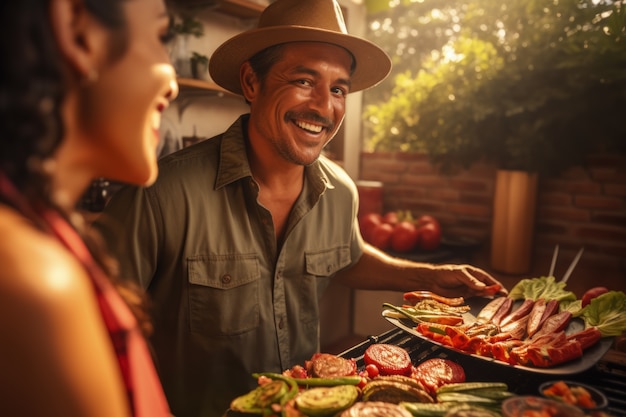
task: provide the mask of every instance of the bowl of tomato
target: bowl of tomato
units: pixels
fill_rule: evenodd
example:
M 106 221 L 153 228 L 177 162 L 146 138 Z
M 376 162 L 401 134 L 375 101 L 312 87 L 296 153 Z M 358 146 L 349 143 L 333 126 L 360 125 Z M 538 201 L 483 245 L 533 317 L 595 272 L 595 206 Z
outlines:
M 502 404 L 502 415 L 505 417 L 584 417 L 585 413 L 581 409 L 563 402 L 547 398 L 536 396 L 517 396 L 506 399 Z
M 547 381 L 539 386 L 539 393 L 541 396 L 575 406 L 587 412 L 603 410 L 608 406 L 608 399 L 601 391 L 591 386 L 578 382 L 563 380 L 558 380 L 554 381 Z

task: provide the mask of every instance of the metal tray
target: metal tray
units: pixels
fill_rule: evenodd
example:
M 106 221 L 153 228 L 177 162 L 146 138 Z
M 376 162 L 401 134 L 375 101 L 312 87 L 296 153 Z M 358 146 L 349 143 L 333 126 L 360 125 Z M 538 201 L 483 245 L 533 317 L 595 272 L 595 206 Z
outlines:
M 531 372 L 546 374 L 563 375 L 579 373 L 588 369 L 593 366 L 596 362 L 602 358 L 612 345 L 614 339 L 609 337 L 601 339 L 597 344 L 585 350 L 581 358 L 548 368 L 542 368 L 517 365 L 513 365 L 491 358 L 465 352 L 442 344 L 424 336 L 416 330 L 416 324 L 412 321 L 408 319 L 401 319 L 390 317 L 385 314 L 387 310 L 383 310 L 382 316 L 392 324 L 397 327 L 410 334 L 428 342 L 446 349 L 472 357 L 507 367 L 511 367 Z M 464 320 L 469 321 L 475 320 L 475 315 L 492 299 L 480 297 L 466 299 L 466 304 L 470 306 L 470 312 L 464 315 Z M 581 319 L 573 318 L 568 325 L 566 329 L 566 334 L 572 334 L 584 329 L 584 323 Z

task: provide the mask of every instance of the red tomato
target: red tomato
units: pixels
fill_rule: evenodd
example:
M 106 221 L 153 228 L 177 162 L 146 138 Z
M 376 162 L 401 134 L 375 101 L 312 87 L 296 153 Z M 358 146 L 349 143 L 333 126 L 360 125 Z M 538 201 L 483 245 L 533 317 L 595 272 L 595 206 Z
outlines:
M 420 249 L 427 250 L 433 250 L 437 249 L 440 245 L 441 241 L 441 231 L 440 227 L 433 223 L 428 223 L 418 228 L 419 236 L 419 240 L 418 245 Z
M 609 290 L 605 287 L 595 287 L 586 291 L 583 296 L 581 300 L 582 300 L 581 304 L 583 308 L 584 307 L 590 303 L 592 299 L 593 299 L 602 294 L 609 292 Z
M 370 236 L 370 243 L 374 246 L 382 250 L 386 250 L 390 247 L 391 239 L 393 231 L 393 226 L 387 223 L 383 223 L 376 226 L 372 229 Z
M 448 359 L 434 358 L 423 362 L 414 368 L 413 377 L 419 381 L 427 390 L 431 395 L 435 396 L 437 388 L 447 384 L 465 382 L 466 376 L 462 366 Z
M 383 222 L 389 224 L 393 226 L 397 224 L 399 221 L 399 217 L 397 212 L 395 211 L 391 211 L 384 214 L 383 218 Z
M 383 223 L 383 218 L 381 214 L 377 213 L 369 213 L 362 215 L 359 219 L 359 223 L 361 232 L 363 237 L 366 241 L 370 242 L 370 239 L 372 231 L 375 227 Z
M 380 375 L 408 375 L 413 368 L 410 357 L 407 351 L 401 347 L 389 344 L 373 344 L 368 347 L 364 353 L 364 361 L 367 365 L 374 364 L 379 371 Z
M 391 247 L 394 251 L 401 252 L 409 252 L 415 248 L 419 239 L 419 232 L 414 223 L 407 221 L 401 221 L 395 225 L 391 239 Z
M 418 227 L 425 226 L 423 225 L 429 224 L 433 224 L 435 225 L 437 230 L 441 231 L 441 227 L 439 222 L 434 216 L 430 215 L 421 215 L 415 222 Z
M 365 370 L 367 373 L 368 377 L 372 379 L 378 376 L 379 375 L 379 371 L 378 367 L 374 364 L 372 363 L 367 365 L 366 364 Z

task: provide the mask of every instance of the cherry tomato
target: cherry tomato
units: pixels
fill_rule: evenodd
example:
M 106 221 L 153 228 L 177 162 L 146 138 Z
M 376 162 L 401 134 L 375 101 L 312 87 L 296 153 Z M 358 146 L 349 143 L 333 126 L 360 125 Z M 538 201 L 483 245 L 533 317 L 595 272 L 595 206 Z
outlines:
M 382 250 L 385 250 L 389 248 L 391 242 L 391 238 L 393 231 L 393 226 L 387 223 L 383 223 L 373 228 L 370 237 L 370 243 L 374 246 Z
M 428 223 L 418 228 L 419 238 L 418 246 L 424 250 L 433 250 L 437 249 L 440 245 L 441 241 L 441 231 L 439 227 L 433 223 Z
M 383 218 L 383 222 L 389 224 L 393 226 L 399 222 L 399 217 L 397 212 L 395 211 L 391 211 L 384 214 Z
M 379 371 L 378 367 L 374 364 L 373 363 L 371 364 L 366 365 L 365 369 L 369 378 L 373 379 L 379 375 Z
M 609 292 L 608 288 L 604 287 L 595 287 L 586 291 L 583 296 L 581 300 L 581 304 L 583 308 L 584 307 L 590 303 L 592 299 L 593 299 L 605 293 Z
M 359 224 L 362 236 L 368 242 L 370 242 L 370 237 L 373 229 L 377 226 L 383 223 L 383 218 L 381 214 L 377 213 L 368 213 L 359 217 Z
M 418 227 L 425 226 L 423 225 L 430 224 L 434 224 L 436 229 L 440 232 L 441 231 L 441 227 L 439 222 L 434 216 L 425 214 L 426 215 L 421 215 L 415 222 Z
M 401 252 L 408 252 L 414 249 L 418 242 L 420 234 L 418 229 L 413 222 L 405 221 L 401 221 L 394 226 L 391 238 L 391 247 L 394 251 Z

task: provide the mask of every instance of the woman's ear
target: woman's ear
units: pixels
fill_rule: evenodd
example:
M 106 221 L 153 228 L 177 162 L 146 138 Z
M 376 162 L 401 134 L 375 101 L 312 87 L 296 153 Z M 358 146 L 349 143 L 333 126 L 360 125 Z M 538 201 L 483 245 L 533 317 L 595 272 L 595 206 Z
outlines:
M 250 65 L 248 61 L 247 61 L 242 64 L 240 71 L 240 82 L 242 87 L 242 91 L 245 98 L 250 103 L 254 101 L 254 99 L 260 88 L 258 80 L 256 74 Z
M 83 0 L 51 0 L 50 5 L 52 31 L 60 51 L 65 60 L 81 79 L 89 78 L 97 71 L 102 58 L 106 56 L 106 31 L 102 25 L 96 21 L 86 8 Z

